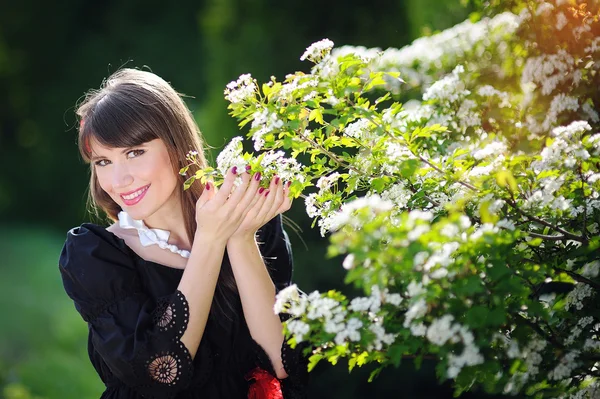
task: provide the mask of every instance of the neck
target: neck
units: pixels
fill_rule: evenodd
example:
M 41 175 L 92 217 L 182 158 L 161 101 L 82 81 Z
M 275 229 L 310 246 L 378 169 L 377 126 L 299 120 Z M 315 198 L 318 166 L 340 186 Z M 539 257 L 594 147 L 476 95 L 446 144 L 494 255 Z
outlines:
M 155 212 L 144 220 L 144 224 L 150 228 L 156 228 L 170 231 L 169 243 L 173 244 L 182 249 L 191 249 L 191 244 L 188 238 L 185 223 L 181 202 L 181 197 L 178 193 L 178 190 L 174 190 L 176 191 L 171 199 Z

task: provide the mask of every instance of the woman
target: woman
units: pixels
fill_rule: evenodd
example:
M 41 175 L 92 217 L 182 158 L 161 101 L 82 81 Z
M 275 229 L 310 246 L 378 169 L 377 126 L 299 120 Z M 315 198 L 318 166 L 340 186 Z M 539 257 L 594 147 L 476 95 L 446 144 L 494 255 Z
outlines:
M 260 188 L 260 173 L 231 169 L 219 190 L 210 183 L 183 190 L 184 178 L 177 173 L 186 163 L 186 154 L 196 150 L 201 166 L 206 164 L 199 132 L 187 107 L 171 86 L 158 76 L 145 71 L 123 69 L 106 80 L 100 90 L 91 92 L 77 110 L 80 117 L 79 147 L 82 158 L 91 165 L 90 196 L 92 204 L 103 211 L 114 223 L 106 228 L 88 222 L 69 231 L 58 263 L 65 289 L 89 327 L 88 349 L 91 361 L 107 388 L 101 398 L 304 398 L 307 378 L 306 363 L 299 347 L 292 350 L 283 339 L 280 317 L 272 312 L 276 292 L 290 284 L 292 269 L 291 252 L 287 235 L 282 227 L 280 214 L 290 209 L 289 184 L 275 177 L 267 190 Z

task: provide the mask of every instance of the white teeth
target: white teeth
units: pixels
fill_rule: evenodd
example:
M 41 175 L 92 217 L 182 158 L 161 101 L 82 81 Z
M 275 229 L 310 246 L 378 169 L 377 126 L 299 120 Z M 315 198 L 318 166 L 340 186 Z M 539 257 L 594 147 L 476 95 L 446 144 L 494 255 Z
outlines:
M 127 200 L 131 200 L 137 197 L 146 191 L 147 187 L 146 187 L 137 191 L 132 194 L 124 196 L 122 196 L 122 198 Z

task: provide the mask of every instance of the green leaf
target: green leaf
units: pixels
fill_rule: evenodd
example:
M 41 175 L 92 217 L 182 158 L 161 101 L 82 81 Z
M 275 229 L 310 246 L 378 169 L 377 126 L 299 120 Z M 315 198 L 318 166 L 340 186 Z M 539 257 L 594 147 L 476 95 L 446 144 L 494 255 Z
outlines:
M 489 311 L 486 307 L 480 306 L 474 306 L 468 310 L 466 314 L 466 323 L 470 326 L 474 328 L 478 328 L 484 326 L 486 323 L 486 319 Z
M 415 159 L 409 159 L 401 162 L 399 169 L 401 176 L 407 179 L 409 179 L 413 177 L 420 164 L 420 161 Z
M 496 173 L 496 180 L 499 186 L 505 187 L 514 193 L 518 191 L 518 186 L 516 180 L 513 175 L 509 170 L 502 170 Z
M 321 354 L 314 354 L 309 357 L 309 363 L 307 369 L 309 372 L 313 370 L 318 363 L 323 359 L 323 355 Z
M 323 115 L 321 109 L 319 109 L 318 108 L 310 111 L 309 116 L 309 121 L 311 121 L 315 120 L 317 123 L 324 124 Z

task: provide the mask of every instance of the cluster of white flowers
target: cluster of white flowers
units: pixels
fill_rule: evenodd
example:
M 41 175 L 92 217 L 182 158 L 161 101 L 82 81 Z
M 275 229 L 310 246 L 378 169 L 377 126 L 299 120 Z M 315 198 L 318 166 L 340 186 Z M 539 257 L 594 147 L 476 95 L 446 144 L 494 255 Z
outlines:
M 549 95 L 560 85 L 570 80 L 574 84 L 580 83 L 574 80 L 578 79 L 574 73 L 575 60 L 566 50 L 562 49 L 555 54 L 546 54 L 528 58 L 525 64 L 521 78 L 521 83 L 524 85 L 531 83 L 541 86 L 541 93 L 544 95 Z
M 327 297 L 322 297 L 318 291 L 314 291 L 308 296 L 301 292 L 294 284 L 280 291 L 277 295 L 273 310 L 276 314 L 287 313 L 297 317 L 305 316 L 309 320 L 321 320 L 325 332 L 335 335 L 334 342 L 338 345 L 342 345 L 349 340 L 355 342 L 361 340 L 361 334 L 360 330 L 364 324 L 358 317 L 351 317 L 347 320 L 348 313 L 337 300 Z M 381 324 L 382 318 L 377 316 L 383 301 L 397 306 L 403 301 L 399 294 L 390 294 L 387 288 L 382 292 L 377 285 L 371 288 L 371 296 L 367 298 L 354 298 L 348 307 L 350 311 L 366 313 L 371 321 L 369 328 L 376 336 L 369 345 L 369 350 L 382 350 L 383 344 L 390 345 L 394 342 L 396 335 L 386 332 Z M 294 319 L 287 322 L 288 330 L 295 335 L 297 342 L 301 342 L 310 331 L 310 325 L 303 321 Z
M 305 175 L 302 173 L 303 165 L 294 158 L 286 157 L 284 151 L 272 151 L 265 152 L 261 164 L 265 175 L 277 175 L 283 182 L 298 181 L 302 183 L 305 181 Z
M 566 162 L 568 167 L 572 167 L 577 161 L 588 159 L 590 155 L 585 147 L 583 146 L 579 136 L 585 132 L 591 130 L 591 126 L 585 121 L 575 121 L 567 126 L 560 126 L 553 129 L 552 133 L 555 137 L 554 141 L 543 149 L 540 155 L 540 159 L 532 162 L 531 166 L 538 175 L 543 171 L 557 169 Z
M 594 295 L 595 293 L 592 287 L 584 283 L 577 283 L 574 289 L 570 291 L 566 298 L 565 310 L 569 310 L 572 306 L 578 310 L 583 309 L 583 300 Z
M 427 259 L 425 263 L 421 266 L 415 265 L 415 269 L 429 273 L 428 276 L 433 279 L 439 279 L 447 277 L 452 278 L 456 273 L 448 270 L 448 268 L 454 261 L 453 254 L 459 249 L 461 244 L 458 242 L 454 241 L 441 244 L 439 243 L 432 243 L 428 246 L 435 249 Z M 453 223 L 446 226 L 456 226 Z
M 371 289 L 371 295 L 368 297 L 359 297 L 353 298 L 348 307 L 348 309 L 358 312 L 370 312 L 375 313 L 379 312 L 382 303 L 388 303 L 398 307 L 403 299 L 401 295 L 397 293 L 390 293 L 386 287 L 382 292 L 378 286 L 374 285 Z
M 498 90 L 490 85 L 483 85 L 477 90 L 477 94 L 482 97 L 493 98 L 497 97 L 500 101 L 500 107 L 502 108 L 510 106 L 510 97 L 509 93 L 502 91 Z
M 275 112 L 272 112 L 265 108 L 265 109 L 256 111 L 252 117 L 253 119 L 251 127 L 254 132 L 252 138 L 254 142 L 254 148 L 257 152 L 262 149 L 265 142 L 264 137 L 268 134 L 274 132 L 284 126 L 284 123 Z
M 570 377 L 572 373 L 580 364 L 576 360 L 580 353 L 576 350 L 571 351 L 561 359 L 559 364 L 552 370 L 548 374 L 548 378 L 551 380 L 562 380 Z
M 264 155 L 261 161 L 261 166 L 263 171 L 263 175 L 267 176 L 276 175 L 284 182 L 293 181 L 297 181 L 304 182 L 305 177 L 302 171 L 303 165 L 293 158 L 286 158 L 284 151 L 267 151 Z M 218 169 L 223 176 L 234 166 L 238 169 L 238 174 L 246 169 L 248 163 L 243 154 L 243 138 L 239 136 L 233 138 L 219 154 L 216 161 Z M 236 184 L 241 183 L 241 178 L 237 178 Z
M 396 335 L 391 333 L 386 333 L 385 329 L 379 324 L 383 320 L 379 319 L 381 321 L 370 324 L 369 329 L 371 331 L 375 334 L 375 338 L 367 347 L 368 351 L 376 350 L 380 350 L 383 348 L 383 344 L 390 345 L 395 341 Z
M 217 168 L 224 177 L 230 168 L 236 166 L 239 171 L 243 171 L 248 163 L 247 162 L 242 155 L 243 151 L 243 137 L 238 136 L 231 139 L 231 140 L 227 145 L 219 154 L 216 160 Z
M 400 49 L 390 48 L 383 51 L 377 48 L 370 48 L 346 46 L 334 49 L 332 53 L 333 60 L 348 53 L 360 54 L 363 59 L 370 59 L 370 69 L 376 71 L 400 71 L 403 79 L 412 87 L 430 84 L 436 71 L 446 68 L 452 68 L 463 61 L 471 54 L 483 54 L 494 46 L 501 57 L 510 52 L 510 46 L 506 44 L 520 26 L 520 17 L 509 12 L 496 15 L 492 18 L 485 18 L 477 22 L 465 21 L 441 32 L 431 36 L 424 36 L 417 39 L 411 44 Z M 390 87 L 392 91 L 398 88 Z
M 361 227 L 365 220 L 370 220 L 378 214 L 392 210 L 395 205 L 390 201 L 384 200 L 377 194 L 358 198 L 342 205 L 339 211 L 331 212 L 323 219 L 319 220 L 319 224 L 321 228 L 321 234 L 323 237 L 327 231 L 335 231 L 347 225 L 357 228 Z M 356 215 L 358 210 L 367 210 L 368 215 L 363 218 Z M 309 211 L 308 206 L 315 206 L 309 202 L 307 197 L 307 214 Z M 311 213 L 315 214 L 314 209 L 310 209 Z
M 289 83 L 284 83 L 278 93 L 276 93 L 276 99 L 288 101 L 297 93 L 308 89 L 311 91 L 305 95 L 312 95 L 314 88 L 318 86 L 319 81 L 317 77 L 312 75 L 287 75 L 285 79 L 292 79 Z
M 558 93 L 553 99 L 550 105 L 550 108 L 546 114 L 546 116 L 540 127 L 541 127 L 542 131 L 548 131 L 555 125 L 558 120 L 560 115 L 567 111 L 576 112 L 579 108 L 579 103 L 578 99 L 572 96 L 569 96 L 564 93 Z M 539 131 L 538 127 L 531 130 Z M 537 124 L 537 120 L 535 123 Z
M 448 378 L 456 378 L 464 366 L 473 366 L 484 363 L 484 359 L 474 341 L 474 335 L 464 326 L 459 326 L 458 333 L 464 345 L 463 352 L 458 356 L 451 353 L 448 356 L 448 365 L 447 374 Z
M 540 353 L 546 348 L 547 344 L 545 340 L 535 337 L 528 344 L 522 354 L 525 359 L 525 361 L 527 368 L 527 375 L 533 377 L 539 373 L 539 366 L 543 359 Z
M 453 338 L 455 338 L 461 327 L 457 322 L 453 324 L 454 318 L 452 315 L 448 314 L 438 318 L 434 319 L 430 325 L 427 329 L 426 338 L 432 343 L 436 345 L 441 346 Z
M 317 182 L 316 187 L 320 189 L 320 191 L 319 195 L 321 195 L 326 191 L 330 191 L 332 186 L 332 185 L 337 184 L 338 181 L 340 177 L 340 173 L 336 172 L 333 173 L 327 176 L 323 176 L 319 178 Z
M 598 260 L 594 260 L 596 261 L 589 262 L 583 265 L 583 267 L 581 271 L 581 275 L 584 277 L 589 278 L 596 278 L 598 275 L 600 271 L 600 261 Z
M 243 74 L 235 81 L 230 82 L 226 87 L 224 93 L 227 100 L 234 104 L 242 103 L 255 96 L 257 89 L 256 83 L 250 74 Z
M 287 322 L 287 327 L 291 334 L 295 336 L 297 344 L 303 341 L 305 336 L 310 332 L 310 325 L 306 323 L 301 320 L 294 319 Z
M 319 63 L 327 56 L 328 56 L 333 48 L 334 44 L 331 40 L 327 39 L 323 39 L 311 44 L 300 58 L 301 62 L 307 59 L 315 63 Z
M 496 157 L 506 152 L 507 148 L 506 143 L 499 141 L 493 141 L 485 146 L 485 147 L 478 150 L 473 153 L 473 157 L 478 160 L 482 160 L 483 159 L 491 156 Z
M 354 138 L 358 140 L 364 140 L 370 135 L 371 131 L 370 126 L 371 124 L 369 120 L 365 118 L 362 118 L 358 120 L 349 124 L 343 129 L 343 133 L 348 136 Z
M 594 381 L 584 388 L 573 394 L 569 396 L 569 399 L 597 399 L 600 395 L 600 381 Z
M 407 184 L 403 181 L 399 181 L 391 186 L 381 193 L 381 198 L 384 200 L 391 201 L 395 206 L 399 210 L 404 209 L 414 194 L 407 188 Z
M 464 73 L 464 67 L 461 65 L 457 65 L 449 76 L 448 75 L 432 84 L 423 94 L 423 101 L 437 100 L 442 104 L 447 105 L 458 102 L 471 93 L 470 91 L 465 89 L 464 83 L 459 76 Z

